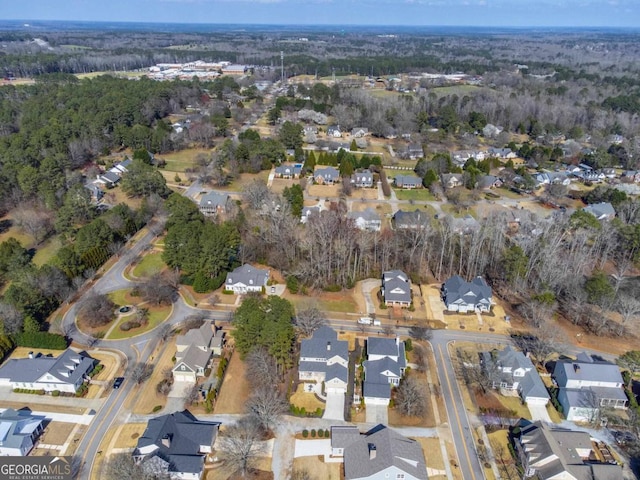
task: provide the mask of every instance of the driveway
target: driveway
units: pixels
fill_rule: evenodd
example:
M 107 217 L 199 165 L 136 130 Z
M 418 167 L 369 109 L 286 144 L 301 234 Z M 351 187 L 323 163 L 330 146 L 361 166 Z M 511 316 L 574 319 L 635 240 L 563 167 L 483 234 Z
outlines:
M 548 423 L 552 423 L 547 410 L 546 406 L 543 405 L 527 404 L 527 406 L 531 414 L 532 420 L 533 422 L 538 421 L 546 422 Z
M 344 420 L 344 413 L 345 393 L 327 393 L 326 400 L 326 408 L 322 419 L 340 420 Z
M 378 424 L 388 424 L 388 407 L 384 405 L 366 405 L 366 422 L 377 425 Z
M 306 456 L 331 455 L 331 439 L 303 440 L 297 439 L 295 443 L 294 458 Z
M 366 304 L 367 314 L 375 313 L 375 305 L 371 295 L 371 291 L 376 287 L 380 287 L 380 280 L 376 279 L 374 280 L 370 279 L 362 281 L 360 286 L 362 291 L 363 296 Z

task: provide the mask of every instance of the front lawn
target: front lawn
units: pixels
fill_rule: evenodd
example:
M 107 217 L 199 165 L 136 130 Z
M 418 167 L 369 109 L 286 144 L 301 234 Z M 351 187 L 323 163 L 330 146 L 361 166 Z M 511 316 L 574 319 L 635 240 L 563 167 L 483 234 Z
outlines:
M 150 277 L 156 273 L 160 272 L 166 265 L 162 259 L 162 252 L 154 252 L 148 254 L 144 256 L 138 264 L 133 268 L 132 272 L 133 276 L 141 278 L 142 277 Z
M 395 191 L 396 195 L 399 200 L 429 201 L 436 201 L 436 199 L 431 193 L 428 189 L 421 188 L 421 189 L 408 190 L 396 189 Z
M 126 321 L 133 320 L 135 319 L 135 315 L 126 315 L 120 318 L 117 325 L 113 329 L 106 338 L 114 340 L 128 338 L 142 334 L 154 329 L 161 323 L 168 318 L 172 310 L 172 306 L 150 306 L 147 304 L 140 304 L 139 308 L 149 308 L 149 317 L 146 325 L 126 331 L 120 330 L 120 325 Z

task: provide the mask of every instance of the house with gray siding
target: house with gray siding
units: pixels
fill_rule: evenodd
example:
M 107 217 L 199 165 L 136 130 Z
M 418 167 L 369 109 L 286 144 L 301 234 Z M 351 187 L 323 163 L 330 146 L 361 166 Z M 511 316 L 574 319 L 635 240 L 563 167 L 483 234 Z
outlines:
M 444 283 L 441 290 L 442 298 L 448 311 L 465 313 L 477 311 L 480 312 L 489 312 L 492 304 L 492 291 L 486 282 L 482 277 L 476 277 L 471 282 L 467 282 L 458 275 L 454 275 Z
M 404 343 L 397 338 L 390 338 L 368 337 L 367 342 L 367 359 L 363 364 L 365 376 L 363 384 L 363 395 L 366 405 L 388 405 L 391 397 L 391 386 L 398 386 L 407 366 Z
M 43 431 L 46 418 L 40 415 L 35 415 L 28 411 L 9 408 L 0 413 L 0 456 L 25 456 L 32 450 Z

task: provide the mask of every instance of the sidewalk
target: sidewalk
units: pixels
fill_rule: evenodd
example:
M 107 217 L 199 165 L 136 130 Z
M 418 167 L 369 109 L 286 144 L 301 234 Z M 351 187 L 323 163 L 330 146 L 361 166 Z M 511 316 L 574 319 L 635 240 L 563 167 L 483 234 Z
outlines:
M 98 398 L 90 399 L 74 397 L 53 397 L 49 395 L 43 395 L 16 393 L 9 387 L 0 387 L 0 397 L 6 401 L 26 404 L 24 406 L 39 405 L 35 408 L 46 408 L 46 405 L 72 407 L 97 410 L 102 406 L 104 399 Z
M 73 414 L 68 414 L 52 412 L 40 411 L 32 411 L 31 414 L 36 415 L 43 416 L 52 421 L 55 421 L 67 423 L 73 423 L 77 424 L 88 425 L 92 422 L 96 415 L 88 414 L 79 415 Z M 0 412 L 4 412 L 6 409 L 0 407 Z

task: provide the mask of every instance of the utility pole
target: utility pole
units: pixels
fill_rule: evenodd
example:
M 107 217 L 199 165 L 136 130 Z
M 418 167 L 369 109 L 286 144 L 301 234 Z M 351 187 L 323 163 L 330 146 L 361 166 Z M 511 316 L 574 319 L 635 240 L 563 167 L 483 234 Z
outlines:
M 280 52 L 281 64 L 281 82 L 283 85 L 285 80 L 284 71 L 284 52 L 282 51 Z

